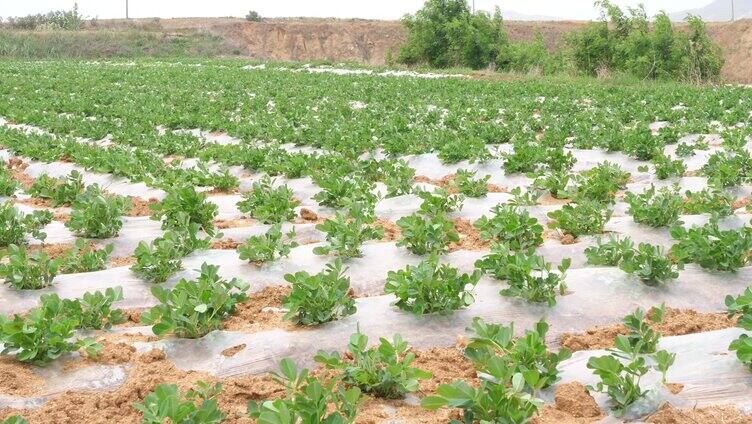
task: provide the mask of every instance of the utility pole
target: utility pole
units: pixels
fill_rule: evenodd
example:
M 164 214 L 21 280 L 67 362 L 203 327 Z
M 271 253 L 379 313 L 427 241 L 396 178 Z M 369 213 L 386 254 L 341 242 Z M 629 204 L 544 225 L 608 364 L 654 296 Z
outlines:
M 731 21 L 734 22 L 735 20 L 735 13 L 734 0 L 731 0 Z
M 475 11 L 475 0 L 472 0 L 472 12 L 474 15 Z
M 125 0 L 125 4 L 126 6 L 125 10 L 126 14 L 126 20 L 130 19 L 129 18 L 129 0 Z

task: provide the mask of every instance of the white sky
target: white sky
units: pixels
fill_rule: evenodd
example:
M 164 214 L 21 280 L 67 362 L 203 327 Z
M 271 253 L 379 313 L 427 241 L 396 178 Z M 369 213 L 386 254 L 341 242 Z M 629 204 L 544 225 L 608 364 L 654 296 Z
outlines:
M 130 16 L 134 18 L 153 17 L 205 17 L 244 16 L 248 10 L 255 10 L 265 17 L 326 17 L 380 19 L 396 19 L 407 13 L 413 13 L 421 7 L 424 0 L 241 0 L 130 0 Z M 505 11 L 512 11 L 528 15 L 540 15 L 566 19 L 592 19 L 598 17 L 591 0 L 475 0 L 476 8 L 492 11 L 497 4 Z M 46 12 L 52 10 L 71 8 L 76 0 L 0 0 L 0 16 L 4 17 Z M 125 16 L 125 0 L 77 0 L 80 12 L 86 17 L 119 18 Z M 673 12 L 708 5 L 712 0 L 643 0 L 650 15 L 662 10 Z M 641 0 L 614 0 L 621 6 L 636 6 Z

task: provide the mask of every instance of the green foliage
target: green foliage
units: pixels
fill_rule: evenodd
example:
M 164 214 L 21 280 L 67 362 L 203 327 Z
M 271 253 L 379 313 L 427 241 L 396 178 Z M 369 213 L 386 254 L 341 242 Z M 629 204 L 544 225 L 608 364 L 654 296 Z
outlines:
M 708 184 L 719 189 L 738 186 L 744 183 L 752 180 L 752 156 L 747 150 L 739 150 L 735 151 L 718 151 L 712 154 L 705 165 L 701 169 L 703 175 L 708 177 Z
M 567 186 L 572 179 L 572 175 L 567 171 L 564 170 L 560 171 L 552 171 L 543 176 L 537 178 L 533 183 L 536 189 L 548 191 L 553 198 L 560 199 L 566 198 L 570 195 L 567 190 Z
M 749 261 L 752 248 L 752 227 L 746 226 L 740 229 L 723 230 L 719 228 L 717 220 L 713 219 L 704 226 L 687 229 L 679 225 L 673 226 L 670 230 L 671 237 L 678 242 L 671 247 L 671 255 L 679 263 L 697 263 L 703 268 L 715 271 L 734 271 L 746 265 Z
M 77 30 L 81 28 L 84 22 L 84 17 L 78 11 L 77 4 L 74 3 L 73 10 L 63 10 L 51 11 L 44 14 L 27 15 L 22 17 L 9 17 L 7 22 L 11 28 L 25 30 L 48 29 Z
M 544 170 L 560 171 L 570 169 L 574 164 L 576 160 L 570 152 L 565 152 L 562 147 L 550 147 L 543 145 L 539 142 L 535 142 L 527 140 L 518 140 L 513 142 L 513 152 L 502 154 L 504 161 L 504 169 L 507 174 L 520 173 L 530 173 L 541 172 Z
M 595 167 L 574 176 L 575 186 L 573 190 L 572 197 L 575 202 L 592 201 L 603 203 L 613 203 L 614 198 L 617 191 L 625 187 L 630 175 L 628 172 L 622 170 L 618 164 L 611 163 L 606 161 Z
M 210 424 L 217 424 L 223 421 L 226 415 L 219 410 L 217 399 L 222 389 L 221 384 L 210 385 L 204 382 L 198 381 L 196 389 L 192 389 L 184 394 L 179 393 L 177 386 L 173 384 L 163 384 L 157 385 L 153 392 L 146 395 L 142 403 L 134 402 L 133 407 L 143 414 L 142 424 L 162 424 L 168 421 L 175 424 L 189 424 L 193 423 Z
M 295 216 L 294 209 L 300 202 L 293 198 L 293 192 L 286 185 L 274 187 L 274 181 L 267 177 L 265 177 L 254 183 L 250 191 L 244 194 L 244 199 L 236 205 L 241 212 L 248 213 L 254 218 L 266 224 L 270 224 L 293 220 Z
M 226 316 L 234 312 L 236 304 L 246 299 L 245 292 L 250 288 L 248 284 L 237 279 L 227 280 L 220 277 L 218 273 L 219 267 L 204 263 L 201 267 L 200 274 L 197 280 L 193 281 L 181 279 L 172 290 L 157 286 L 153 286 L 151 292 L 160 303 L 141 316 L 141 322 L 146 325 L 153 325 L 152 330 L 157 336 L 172 334 L 178 337 L 191 338 L 200 338 L 212 331 L 220 328 L 223 320 Z
M 545 261 L 543 257 L 538 255 L 531 249 L 527 251 L 511 251 L 507 245 L 497 244 L 492 247 L 490 254 L 475 262 L 475 267 L 481 271 L 508 282 L 509 287 L 502 290 L 501 294 L 505 296 L 518 297 L 534 303 L 545 302 L 550 306 L 555 306 L 557 292 L 562 295 L 566 292 L 565 273 L 571 262 L 569 258 L 564 259 L 558 268 L 558 273 L 552 272 L 551 265 Z
M 636 249 L 630 237 L 625 237 L 620 240 L 612 236 L 604 243 L 600 238 L 595 246 L 590 246 L 585 251 L 588 264 L 595 265 L 618 266 L 626 273 L 633 274 L 649 285 L 654 285 L 678 277 L 677 267 L 666 254 L 662 247 L 651 245 L 647 243 L 640 243 Z M 682 265 L 678 264 L 680 270 Z
M 92 272 L 106 269 L 109 258 L 114 248 L 114 244 L 108 244 L 105 248 L 96 250 L 84 240 L 77 239 L 73 248 L 57 260 L 59 264 L 59 271 L 61 274 L 82 273 Z
M 134 251 L 136 262 L 130 269 L 139 277 L 149 282 L 156 283 L 166 282 L 170 275 L 182 268 L 182 258 L 188 254 L 195 251 L 209 248 L 209 238 L 203 239 L 198 237 L 199 227 L 197 223 L 189 223 L 187 215 L 181 213 L 182 224 L 174 230 L 168 230 L 160 237 L 147 244 L 144 240 L 139 243 Z
M 40 306 L 34 308 L 23 316 L 16 314 L 12 317 L 0 317 L 0 340 L 4 344 L 1 354 L 14 356 L 18 361 L 42 365 L 67 353 L 84 349 L 89 356 L 95 357 L 102 346 L 90 338 L 76 338 L 74 331 L 80 327 L 82 317 L 76 314 L 55 294 L 45 294 L 40 297 Z
M 671 279 L 676 279 L 679 275 L 673 262 L 666 255 L 662 246 L 655 246 L 645 243 L 640 243 L 637 249 L 635 249 L 629 254 L 624 256 L 619 265 L 622 270 L 629 274 L 633 274 L 649 285 L 655 285 Z
M 459 169 L 456 174 L 449 187 L 451 187 L 461 194 L 473 198 L 478 198 L 485 197 L 488 192 L 488 182 L 490 178 L 490 174 L 482 178 L 474 178 L 476 174 L 475 172 Z
M 543 321 L 537 323 L 532 331 L 526 331 L 522 337 L 514 338 L 513 324 L 508 327 L 485 323 L 482 319 L 476 318 L 469 329 L 475 333 L 464 352 L 473 362 L 478 371 L 480 385 L 472 386 L 463 381 L 457 381 L 439 386 L 435 395 L 425 397 L 421 402 L 424 408 L 432 410 L 442 407 L 459 408 L 463 410 L 462 422 L 468 424 L 477 422 L 492 423 L 526 423 L 544 403 L 533 395 L 539 390 L 552 385 L 558 378 L 557 365 L 571 355 L 565 348 L 556 353 L 548 351 L 545 342 L 548 325 Z
M 259 13 L 253 10 L 250 10 L 248 14 L 245 17 L 246 20 L 250 22 L 261 22 L 262 18 Z
M 418 212 L 428 216 L 436 216 L 461 210 L 464 199 L 463 195 L 451 194 L 446 190 L 442 188 L 438 188 L 434 191 L 416 190 L 415 194 L 423 200 L 419 208 Z
M 455 164 L 461 161 L 468 161 L 469 163 L 482 162 L 492 157 L 487 150 L 484 141 L 480 139 L 475 139 L 467 140 L 455 139 L 449 141 L 442 145 L 438 152 L 438 158 L 445 164 Z
M 307 369 L 303 369 L 299 372 L 295 364 L 289 359 L 283 359 L 280 363 L 280 373 L 274 374 L 273 378 L 285 387 L 285 397 L 279 399 L 265 401 L 260 404 L 254 401 L 248 401 L 248 413 L 250 417 L 260 424 L 290 423 L 309 424 L 352 424 L 355 420 L 361 392 L 356 386 L 346 391 L 336 378 L 323 383 L 311 375 Z
M 162 220 L 162 229 L 169 230 L 174 230 L 184 227 L 185 223 L 185 217 L 187 217 L 189 223 L 197 224 L 201 230 L 210 235 L 214 235 L 214 228 L 213 221 L 218 212 L 218 205 L 208 201 L 206 194 L 196 191 L 193 186 L 182 186 L 169 191 L 166 196 L 161 202 L 151 205 L 152 214 L 151 218 L 157 221 Z
M 635 222 L 644 224 L 654 227 L 663 227 L 671 225 L 677 221 L 684 205 L 683 199 L 679 193 L 678 186 L 673 189 L 666 187 L 656 191 L 655 186 L 651 185 L 651 187 L 639 195 L 631 192 L 626 193 L 624 199 L 629 205 L 627 212 L 632 215 Z
M 403 270 L 389 271 L 384 290 L 388 294 L 394 294 L 397 298 L 396 307 L 418 314 L 428 314 L 432 313 L 449 314 L 456 310 L 464 308 L 472 304 L 474 300 L 471 290 L 479 281 L 481 274 L 477 271 L 470 275 L 466 274 L 460 274 L 458 270 L 446 264 L 440 264 L 437 256 L 433 255 L 416 266 L 408 266 Z
M 676 31 L 669 17 L 663 12 L 656 15 L 651 26 L 643 5 L 628 9 L 628 14 L 607 0 L 602 0 L 595 3 L 601 8 L 603 21 L 588 24 L 584 29 L 571 33 L 567 38 L 577 70 L 594 76 L 603 69 L 619 70 L 628 72 L 639 78 L 676 79 L 695 81 L 710 81 L 718 79 L 723 62 L 720 48 L 714 44 L 707 33 L 704 22 L 698 17 L 690 16 L 686 19 L 689 32 Z
M 5 247 L 11 245 L 26 245 L 26 237 L 31 236 L 42 241 L 46 238 L 46 234 L 40 230 L 52 221 L 53 216 L 50 211 L 37 210 L 30 214 L 25 215 L 13 206 L 11 202 L 7 201 L 0 204 L 0 247 Z
M 536 323 L 532 330 L 526 330 L 523 336 L 515 338 L 514 322 L 508 326 L 486 323 L 483 319 L 476 317 L 468 330 L 475 334 L 470 338 L 464 353 L 475 365 L 480 370 L 486 369 L 490 364 L 491 360 L 501 359 L 512 372 L 526 375 L 525 382 L 529 390 L 534 392 L 552 386 L 558 379 L 558 364 L 572 356 L 568 349 L 563 348 L 556 352 L 549 351 L 545 340 L 549 327 L 547 323 L 542 320 Z
M 415 354 L 410 351 L 410 347 L 399 335 L 395 335 L 391 342 L 385 338 L 380 338 L 378 347 L 368 348 L 368 337 L 358 332 L 351 335 L 348 348 L 351 361 L 344 361 L 337 352 L 327 353 L 321 350 L 313 359 L 327 368 L 339 371 L 341 380 L 347 385 L 358 387 L 362 392 L 371 394 L 377 397 L 391 399 L 403 398 L 406 393 L 418 391 L 419 387 L 419 379 L 431 378 L 432 374 L 410 366 L 415 359 Z
M 58 262 L 49 258 L 47 254 L 41 250 L 28 254 L 26 248 L 13 245 L 8 246 L 8 259 L 7 263 L 0 263 L 0 276 L 4 279 L 5 283 L 19 290 L 36 290 L 48 287 L 52 284 L 54 278 L 57 274 L 58 270 Z
M 663 180 L 672 177 L 682 177 L 687 169 L 684 161 L 680 159 L 673 160 L 669 157 L 662 154 L 655 156 L 652 161 L 655 171 L 656 178 Z
M 2 421 L 2 424 L 28 424 L 28 421 L 23 418 L 22 416 L 18 415 L 12 415 Z
M 64 205 L 71 205 L 76 201 L 77 197 L 83 193 L 85 189 L 81 173 L 73 169 L 68 176 L 57 178 L 52 178 L 45 174 L 40 175 L 33 183 L 29 189 L 28 194 L 34 197 L 50 200 L 53 207 Z
M 347 208 L 347 214 L 338 211 L 334 219 L 327 219 L 324 223 L 316 225 L 316 229 L 325 233 L 327 245 L 315 247 L 313 252 L 318 255 L 326 255 L 332 253 L 338 256 L 347 258 L 362 257 L 360 247 L 365 241 L 383 238 L 383 227 L 373 225 L 375 218 L 359 204 L 354 204 Z
M 534 206 L 538 205 L 539 198 L 543 196 L 544 191 L 540 190 L 535 187 L 530 187 L 524 191 L 519 187 L 515 187 L 509 192 L 513 197 L 508 201 L 509 205 L 518 206 Z
M 126 199 L 122 197 L 106 195 L 96 184 L 88 187 L 75 201 L 69 220 L 65 225 L 75 234 L 83 237 L 100 239 L 113 237 L 117 235 L 122 227 L 121 217 L 126 209 Z
M 407 42 L 399 49 L 398 62 L 409 64 L 427 63 L 433 67 L 467 66 L 476 69 L 484 68 L 494 61 L 498 50 L 498 45 L 508 37 L 502 28 L 502 22 L 500 14 L 492 18 L 485 13 L 471 14 L 466 0 L 427 0 L 422 9 L 415 14 L 404 17 L 402 21 L 408 31 Z
M 737 326 L 747 331 L 752 331 L 752 288 L 747 288 L 744 293 L 735 298 L 729 295 L 725 300 L 729 317 L 738 317 Z M 742 334 L 730 344 L 729 350 L 735 351 L 740 362 L 746 365 L 752 372 L 752 337 L 746 334 Z
M 631 238 L 627 237 L 619 239 L 613 236 L 609 236 L 609 241 L 604 243 L 601 238 L 597 239 L 597 245 L 586 248 L 584 252 L 587 258 L 587 263 L 591 265 L 618 266 L 625 257 L 630 257 L 633 253 L 634 246 Z
M 629 331 L 627 335 L 618 334 L 614 340 L 615 349 L 611 349 L 611 354 L 599 357 L 592 357 L 588 360 L 587 368 L 592 369 L 594 373 L 601 380 L 594 386 L 588 386 L 588 390 L 605 393 L 609 396 L 610 404 L 617 416 L 623 415 L 628 407 L 648 393 L 640 387 L 640 380 L 652 368 L 662 373 L 662 383 L 666 384 L 666 373 L 669 367 L 674 363 L 676 354 L 665 351 L 656 351 L 660 334 L 654 331 L 646 321 L 646 315 L 639 307 L 635 312 L 626 316 L 623 322 Z M 662 305 L 650 311 L 649 318 L 654 324 L 662 322 L 665 311 Z M 648 363 L 648 357 L 653 364 Z
M 652 329 L 646 319 L 649 318 L 651 322 L 658 324 L 662 322 L 665 314 L 665 304 L 660 307 L 651 309 L 647 317 L 645 313 L 642 309 L 638 308 L 631 314 L 624 317 L 623 323 L 629 332 L 625 337 L 628 345 L 630 346 L 630 350 L 642 354 L 651 354 L 657 352 L 657 347 L 661 334 Z
M 531 247 L 535 247 L 543 243 L 542 233 L 543 229 L 536 218 L 530 216 L 528 211 L 517 207 L 513 205 L 502 204 L 495 206 L 492 210 L 494 216 L 490 218 L 483 216 L 473 224 L 479 231 L 481 237 L 485 240 L 495 241 L 506 245 L 513 250 L 522 250 Z
M 241 260 L 246 260 L 253 263 L 263 263 L 272 261 L 280 257 L 284 257 L 288 256 L 292 248 L 298 247 L 298 243 L 294 240 L 295 236 L 295 229 L 284 235 L 287 241 L 283 240 L 283 236 L 280 224 L 275 224 L 263 235 L 249 237 L 246 242 L 238 246 L 237 251 Z
M 732 195 L 724 191 L 711 188 L 706 188 L 697 192 L 686 191 L 685 198 L 682 212 L 685 214 L 694 215 L 708 213 L 720 217 L 728 216 L 733 214 L 733 205 L 735 200 Z
M 346 207 L 352 203 L 361 203 L 368 206 L 372 209 L 371 205 L 375 205 L 377 197 L 373 192 L 375 186 L 370 182 L 359 176 L 339 176 L 332 174 L 327 175 L 320 175 L 313 178 L 315 183 L 322 189 L 312 197 L 321 205 L 339 209 Z
M 112 303 L 123 300 L 122 287 L 115 287 L 113 288 L 107 288 L 104 293 L 97 291 L 93 293 L 86 292 L 81 299 L 63 299 L 63 305 L 67 315 L 73 316 L 78 318 L 78 323 L 77 328 L 82 329 L 109 329 L 112 325 L 116 325 L 125 322 L 125 318 L 123 314 L 120 310 L 112 308 Z
M 575 237 L 590 234 L 598 234 L 603 232 L 603 228 L 612 215 L 612 211 L 605 205 L 591 201 L 585 201 L 575 205 L 571 204 L 563 205 L 561 209 L 549 212 L 548 217 L 555 221 L 552 226 L 560 229 L 564 232 Z
M 0 167 L 0 196 L 10 196 L 14 195 L 16 191 L 19 187 L 19 183 L 14 179 L 12 175 L 9 171 L 7 167 Z
M 446 252 L 450 243 L 459 241 L 459 235 L 454 229 L 454 224 L 443 214 L 429 216 L 421 215 L 419 212 L 412 215 L 400 218 L 396 223 L 401 231 L 401 237 L 396 246 L 405 247 L 411 252 L 418 255 L 441 253 Z
M 287 274 L 283 277 L 293 286 L 291 292 L 283 301 L 283 305 L 288 311 L 284 317 L 299 325 L 316 325 L 332 321 L 356 313 L 355 301 L 349 296 L 350 286 L 350 279 L 344 275 L 341 260 L 337 259 L 333 264 L 328 264 L 322 272 L 314 275 L 301 271 L 294 274 Z

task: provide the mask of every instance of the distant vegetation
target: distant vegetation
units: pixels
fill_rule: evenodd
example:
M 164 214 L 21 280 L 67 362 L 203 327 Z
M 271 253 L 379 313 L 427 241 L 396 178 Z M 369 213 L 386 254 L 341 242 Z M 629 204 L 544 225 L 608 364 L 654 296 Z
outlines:
M 252 22 L 261 22 L 262 18 L 259 13 L 253 10 L 251 10 L 245 17 L 246 20 Z
M 493 17 L 485 12 L 471 13 L 466 0 L 427 0 L 423 8 L 414 15 L 407 15 L 402 21 L 408 30 L 408 39 L 399 52 L 398 61 L 407 64 L 427 64 L 434 67 L 469 67 L 475 69 L 493 68 L 499 71 L 532 72 L 548 74 L 566 72 L 594 75 L 614 71 L 626 72 L 640 78 L 706 81 L 718 79 L 723 63 L 723 58 L 719 47 L 712 42 L 707 33 L 704 22 L 698 17 L 688 16 L 686 30 L 677 30 L 664 11 L 657 15 L 651 24 L 643 7 L 631 8 L 625 13 L 607 0 L 600 0 L 594 4 L 602 10 L 602 19 L 587 25 L 584 29 L 567 34 L 565 46 L 555 54 L 548 50 L 539 33 L 533 42 L 511 42 L 504 28 L 502 17 L 498 7 Z
M 85 19 L 79 14 L 77 4 L 74 4 L 74 8 L 69 11 L 62 10 L 54 11 L 43 14 L 28 15 L 23 17 L 11 17 L 7 19 L 7 24 L 10 28 L 24 30 L 49 29 L 53 29 L 76 30 L 81 28 Z

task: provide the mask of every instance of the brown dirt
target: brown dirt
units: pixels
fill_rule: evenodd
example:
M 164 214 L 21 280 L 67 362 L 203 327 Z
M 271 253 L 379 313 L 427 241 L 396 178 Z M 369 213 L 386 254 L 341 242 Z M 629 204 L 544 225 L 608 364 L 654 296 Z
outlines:
M 150 205 L 159 203 L 159 200 L 153 198 L 148 200 L 145 200 L 140 198 L 129 196 L 132 206 L 130 211 L 125 215 L 132 217 L 138 217 L 151 216 L 152 210 L 151 212 Z
M 24 172 L 24 171 L 28 165 L 22 162 L 11 162 L 16 158 L 11 158 L 8 165 L 12 178 L 19 182 L 19 183 L 23 189 L 29 189 L 32 185 L 34 183 L 35 179 Z
M 136 262 L 136 258 L 131 256 L 127 257 L 110 258 L 109 267 L 112 268 L 126 266 L 131 266 L 135 264 Z
M 686 309 L 676 309 L 667 307 L 663 322 L 659 324 L 649 322 L 652 328 L 665 336 L 672 336 L 683 335 L 729 328 L 736 326 L 736 321 L 720 313 L 703 313 Z M 560 341 L 561 345 L 573 351 L 613 348 L 613 339 L 620 334 L 627 334 L 629 330 L 622 324 L 599 326 L 587 330 L 583 333 L 566 333 L 561 336 Z
M 449 251 L 451 252 L 459 250 L 466 250 L 475 251 L 489 249 L 489 242 L 481 238 L 480 233 L 469 220 L 461 218 L 455 218 L 453 221 L 455 229 L 458 233 L 461 241 L 449 244 Z
M 555 393 L 555 404 L 551 405 L 546 405 L 542 408 L 537 416 L 532 420 L 532 424 L 580 424 L 596 422 L 601 419 L 603 415 L 597 404 L 584 386 L 578 382 L 571 382 L 557 387 Z
M 42 251 L 48 255 L 52 259 L 58 258 L 68 253 L 74 247 L 70 244 L 44 244 L 42 245 L 29 245 L 27 248 L 29 252 Z
M 438 386 L 442 384 L 447 384 L 459 379 L 464 380 L 469 384 L 474 384 L 477 380 L 477 376 L 475 368 L 471 362 L 464 356 L 463 349 L 459 343 L 453 347 L 443 348 L 436 347 L 421 351 L 414 351 L 417 359 L 413 362 L 413 366 L 432 373 L 433 378 L 420 381 L 420 394 L 427 395 L 433 394 Z
M 668 404 L 662 407 L 658 412 L 647 418 L 646 422 L 653 424 L 752 424 L 752 416 L 742 414 L 735 406 L 725 405 L 691 409 L 677 409 Z
M 301 208 L 300 213 L 299 211 L 300 218 L 301 218 L 306 221 L 315 222 L 317 222 L 319 219 L 318 215 L 314 212 L 309 209 L 305 208 Z
M 242 219 L 216 220 L 214 222 L 214 226 L 218 229 L 226 229 L 233 228 L 248 227 L 254 225 L 256 221 L 246 218 L 240 218 Z
M 0 359 L 0 393 L 5 395 L 29 397 L 38 394 L 44 388 L 45 384 L 43 379 L 33 371 L 33 366 L 21 363 L 11 357 L 5 356 Z
M 678 383 L 668 383 L 665 385 L 671 393 L 676 395 L 677 394 L 684 390 L 684 384 Z
M 215 240 L 211 245 L 211 249 L 222 250 L 235 250 L 241 243 L 234 240 L 228 239 Z
M 284 328 L 288 330 L 300 329 L 288 321 L 283 320 L 284 313 L 268 309 L 271 308 L 281 308 L 283 299 L 290 293 L 290 287 L 274 286 L 272 287 L 267 287 L 258 292 L 249 295 L 249 299 L 244 302 L 237 305 L 235 314 L 224 321 L 224 329 L 231 331 L 255 332 L 275 328 Z
M 750 198 L 740 198 L 736 200 L 735 200 L 733 204 L 732 205 L 732 209 L 736 210 L 744 207 L 748 206 L 750 202 Z
M 45 199 L 33 197 L 26 199 L 15 199 L 14 203 L 27 205 L 30 206 L 42 208 L 50 208 L 52 203 L 49 199 Z
M 221 352 L 221 356 L 222 355 L 226 357 L 232 357 L 236 355 L 238 353 L 246 348 L 246 344 L 241 344 L 226 349 Z
M 116 422 L 121 423 L 138 423 L 141 417 L 139 412 L 132 408 L 132 404 L 140 401 L 159 384 L 166 383 L 176 384 L 181 390 L 186 390 L 195 386 L 197 381 L 213 382 L 212 377 L 204 373 L 182 371 L 166 360 L 163 351 L 154 350 L 149 353 L 138 355 L 125 383 L 115 390 L 98 392 L 86 391 L 69 391 L 51 399 L 37 409 L 31 410 L 12 411 L 7 409 L 0 411 L 0 419 L 15 414 L 21 414 L 31 423 L 67 423 L 100 424 Z
M 490 193 L 504 193 L 508 192 L 508 188 L 501 186 L 496 184 L 488 183 L 487 188 Z
M 573 244 L 577 242 L 576 238 L 573 235 L 569 234 L 563 234 L 560 238 L 559 240 L 561 244 L 565 245 L 569 245 Z
M 377 219 L 374 224 L 381 227 L 384 229 L 384 235 L 381 241 L 389 242 L 398 240 L 401 236 L 401 231 L 399 227 L 394 223 L 385 219 Z

